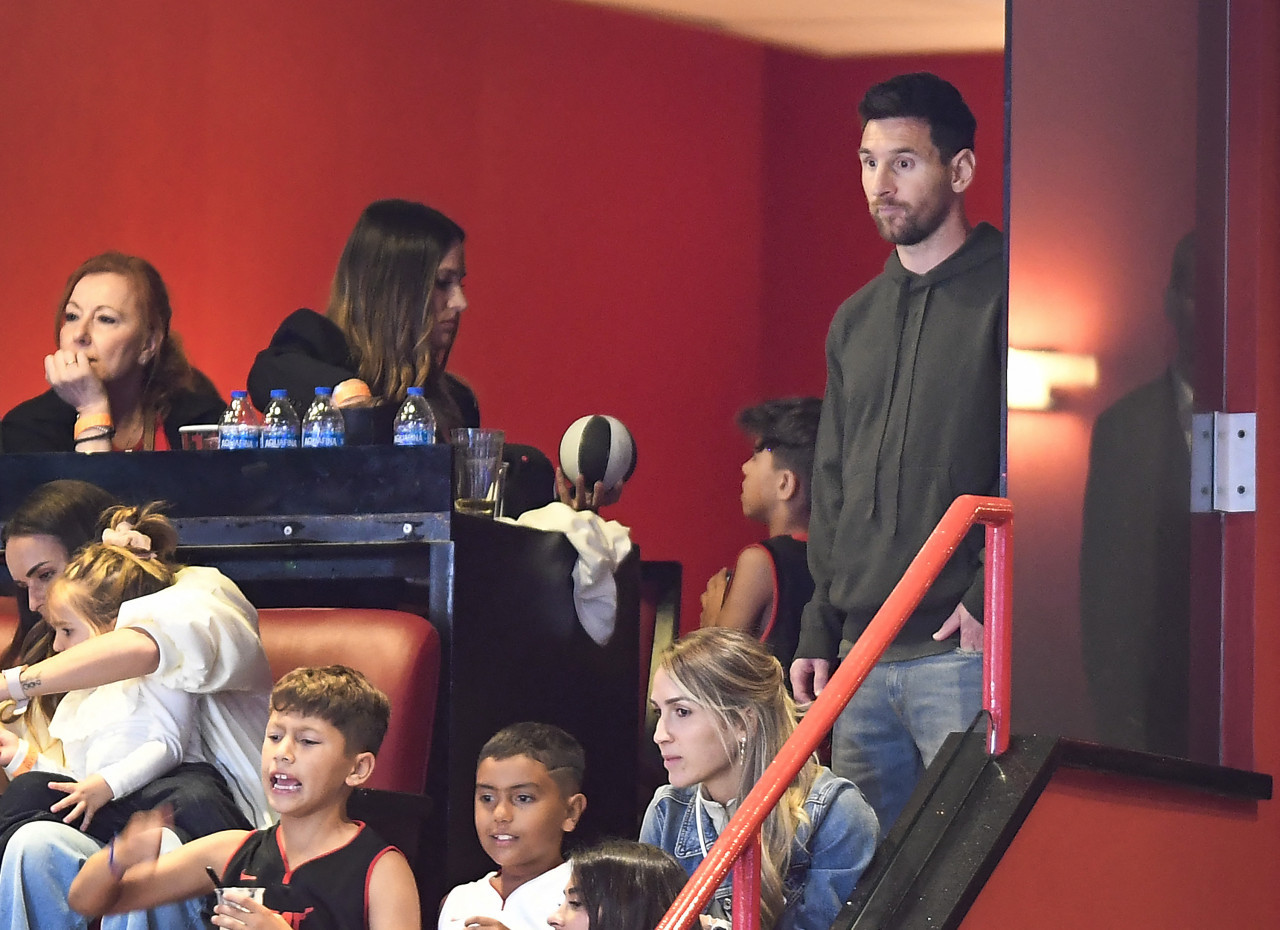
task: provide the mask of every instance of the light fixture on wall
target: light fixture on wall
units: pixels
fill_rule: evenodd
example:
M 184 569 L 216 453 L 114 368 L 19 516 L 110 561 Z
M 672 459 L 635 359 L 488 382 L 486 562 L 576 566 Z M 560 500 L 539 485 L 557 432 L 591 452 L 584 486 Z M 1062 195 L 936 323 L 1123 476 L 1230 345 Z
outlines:
M 1098 365 L 1095 356 L 1040 349 L 1035 350 L 1010 348 L 1008 354 L 1007 381 L 1007 403 L 1010 410 L 1046 411 L 1054 407 L 1054 391 L 1060 389 L 1094 388 L 1098 381 Z

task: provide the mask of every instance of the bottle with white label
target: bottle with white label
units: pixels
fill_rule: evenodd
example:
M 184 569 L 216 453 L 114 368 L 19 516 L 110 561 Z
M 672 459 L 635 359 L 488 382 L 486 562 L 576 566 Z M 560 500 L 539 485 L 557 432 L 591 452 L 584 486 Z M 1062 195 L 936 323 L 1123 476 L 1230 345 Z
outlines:
M 407 396 L 396 415 L 393 428 L 394 444 L 402 446 L 409 446 L 430 444 L 435 442 L 436 430 L 435 418 L 421 387 L 408 387 Z
M 332 389 L 321 386 L 315 389 L 315 397 L 302 422 L 302 446 L 306 448 L 319 448 L 343 446 L 345 437 L 345 423 L 342 413 L 332 402 Z
M 230 404 L 225 410 L 219 422 L 219 448 L 226 450 L 254 449 L 259 446 L 261 419 L 248 398 L 246 390 L 232 391 Z
M 271 400 L 264 412 L 260 435 L 260 444 L 262 448 L 296 448 L 299 444 L 300 422 L 285 390 L 277 389 L 271 391 Z

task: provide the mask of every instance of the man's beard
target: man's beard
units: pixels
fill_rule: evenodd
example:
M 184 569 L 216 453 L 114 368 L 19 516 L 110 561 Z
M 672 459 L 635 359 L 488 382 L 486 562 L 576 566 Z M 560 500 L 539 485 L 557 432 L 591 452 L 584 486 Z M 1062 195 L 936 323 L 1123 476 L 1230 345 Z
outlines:
M 904 209 L 901 214 L 891 219 L 883 218 L 874 207 L 871 211 L 880 235 L 887 241 L 895 245 L 914 246 L 924 241 L 939 229 L 947 216 L 948 206 L 944 200 L 938 199 L 921 210 L 896 201 L 878 201 L 876 206 L 895 206 Z

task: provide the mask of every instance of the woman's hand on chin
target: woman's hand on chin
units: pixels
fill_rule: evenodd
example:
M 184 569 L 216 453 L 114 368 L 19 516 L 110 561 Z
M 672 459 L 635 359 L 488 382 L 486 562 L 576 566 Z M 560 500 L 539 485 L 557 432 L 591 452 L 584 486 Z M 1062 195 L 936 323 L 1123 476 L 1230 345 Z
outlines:
M 76 409 L 79 414 L 96 413 L 111 413 L 105 387 L 91 367 L 85 353 L 77 351 L 58 350 L 44 358 L 46 379 L 57 395 Z

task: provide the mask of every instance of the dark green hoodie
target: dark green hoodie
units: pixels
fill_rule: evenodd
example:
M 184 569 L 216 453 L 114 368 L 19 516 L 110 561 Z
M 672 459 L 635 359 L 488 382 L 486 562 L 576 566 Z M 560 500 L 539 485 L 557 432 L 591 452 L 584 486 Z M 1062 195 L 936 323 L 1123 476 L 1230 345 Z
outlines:
M 1006 277 L 1002 235 L 993 226 L 981 223 L 954 254 L 922 276 L 904 269 L 894 249 L 883 271 L 838 309 L 827 338 L 828 379 L 819 429 L 813 479 L 809 558 L 816 590 L 803 615 L 798 657 L 834 659 L 841 639 L 856 640 L 898 581 L 949 505 L 961 494 L 995 495 L 999 486 Z M 956 638 L 937 644 L 930 638 L 962 599 L 973 616 L 982 619 L 982 529 L 978 526 L 959 547 L 885 656 L 886 660 L 913 658 L 955 649 Z

